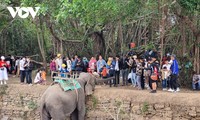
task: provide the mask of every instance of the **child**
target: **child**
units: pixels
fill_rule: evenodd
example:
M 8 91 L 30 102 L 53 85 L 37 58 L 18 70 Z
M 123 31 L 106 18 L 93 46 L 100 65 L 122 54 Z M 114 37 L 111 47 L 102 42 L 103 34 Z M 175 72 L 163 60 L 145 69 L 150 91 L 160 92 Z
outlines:
M 37 72 L 36 76 L 34 80 L 35 85 L 36 84 L 40 83 L 42 78 L 41 77 L 41 72 L 40 68 Z
M 162 76 L 162 83 L 163 91 L 164 89 L 165 91 L 168 86 L 170 91 L 170 88 L 172 91 L 171 86 L 172 86 L 170 82 L 170 73 L 171 75 L 170 71 L 172 71 L 170 69 L 171 65 L 168 60 L 166 60 L 163 65 L 161 70 Z
M 101 73 L 102 77 L 103 78 L 107 78 L 107 69 L 105 64 Z
M 199 90 L 200 83 L 199 85 L 200 79 L 200 75 L 195 75 L 194 74 L 193 79 L 192 85 L 194 90 Z
M 136 66 L 137 64 L 136 71 L 136 82 L 138 86 L 138 89 L 142 89 L 141 84 L 142 71 L 143 67 L 142 64 L 142 60 L 139 59 L 141 58 L 137 58 L 136 61 Z
M 60 76 L 66 78 L 66 76 L 67 78 L 66 73 L 68 73 L 68 70 L 66 69 L 66 65 L 64 64 L 62 64 L 62 66 L 60 70 Z
M 162 86 L 163 90 L 167 90 L 167 81 L 169 73 L 169 71 L 168 71 L 166 66 L 165 65 L 161 71 L 162 73 Z
M 46 85 L 46 73 L 44 68 L 42 68 L 41 71 L 41 82 L 42 86 L 43 84 Z

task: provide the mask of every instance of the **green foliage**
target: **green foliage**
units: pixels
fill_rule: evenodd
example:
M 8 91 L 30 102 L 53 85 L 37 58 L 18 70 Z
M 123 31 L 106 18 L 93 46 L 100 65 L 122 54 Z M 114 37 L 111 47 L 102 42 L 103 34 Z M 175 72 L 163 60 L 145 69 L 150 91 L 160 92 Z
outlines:
M 38 108 L 38 107 L 37 103 L 32 100 L 31 99 L 28 103 L 28 108 L 32 110 L 34 110 Z
M 198 0 L 178 0 L 178 3 L 184 8 L 187 13 L 192 13 L 199 12 L 200 10 L 200 1 Z
M 12 23 L 7 31 L 8 37 L 5 39 L 3 40 L 6 40 L 10 42 L 11 43 L 7 45 L 7 49 L 8 53 L 15 55 L 33 55 L 38 53 L 38 47 L 36 33 L 35 28 L 33 24 L 30 23 L 32 22 L 27 20 L 23 20 L 17 19 L 19 20 L 14 20 L 16 21 Z M 19 32 L 14 32 L 17 30 Z M 22 48 L 24 49 L 19 49 Z
M 147 112 L 149 108 L 149 104 L 146 102 L 144 102 L 141 110 L 142 110 L 142 114 L 143 113 Z
M 91 99 L 93 104 L 92 107 L 93 105 L 93 109 L 95 109 L 96 108 L 98 103 L 98 100 L 93 94 Z

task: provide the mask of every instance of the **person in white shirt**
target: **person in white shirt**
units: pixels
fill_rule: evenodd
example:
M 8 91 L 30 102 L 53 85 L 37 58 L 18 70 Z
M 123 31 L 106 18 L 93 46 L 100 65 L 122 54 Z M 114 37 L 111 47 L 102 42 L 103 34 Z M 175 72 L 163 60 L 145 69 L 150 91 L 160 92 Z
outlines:
M 40 83 L 42 79 L 41 76 L 41 70 L 38 70 L 38 71 L 34 80 L 35 85 L 36 84 Z
M 24 56 L 20 61 L 19 66 L 20 64 L 20 80 L 21 84 L 24 84 L 25 77 L 26 75 L 24 66 L 25 64 L 25 62 L 26 60 Z
M 163 90 L 167 90 L 167 81 L 170 89 L 171 87 L 171 85 L 169 81 L 170 71 L 171 64 L 170 64 L 168 60 L 166 60 L 162 67 L 161 71 L 162 73 L 162 86 Z
M 16 74 L 19 78 L 19 71 L 20 63 L 20 59 L 18 58 L 16 58 L 15 65 L 15 76 Z
M 56 70 L 59 71 L 60 70 L 63 63 L 63 61 L 61 55 L 62 54 L 57 54 L 57 57 L 55 63 L 56 61 Z
M 8 84 L 6 82 L 8 79 L 8 75 L 6 67 L 8 66 L 6 62 L 5 61 L 5 57 L 3 56 L 1 56 L 0 63 L 0 79 L 1 85 L 4 84 Z
M 67 70 L 71 73 L 72 68 L 71 67 L 71 61 L 67 56 L 66 58 L 67 62 L 66 60 L 67 64 Z

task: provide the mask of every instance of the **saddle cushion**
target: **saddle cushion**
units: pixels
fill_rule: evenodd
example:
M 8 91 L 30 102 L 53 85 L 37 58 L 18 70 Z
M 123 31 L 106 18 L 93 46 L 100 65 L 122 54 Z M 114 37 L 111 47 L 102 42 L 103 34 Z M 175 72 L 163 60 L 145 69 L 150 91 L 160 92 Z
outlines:
M 77 80 L 71 79 L 67 80 L 59 79 L 55 79 L 54 83 L 58 83 L 63 90 L 66 91 L 78 89 L 82 88 L 81 87 L 81 86 Z

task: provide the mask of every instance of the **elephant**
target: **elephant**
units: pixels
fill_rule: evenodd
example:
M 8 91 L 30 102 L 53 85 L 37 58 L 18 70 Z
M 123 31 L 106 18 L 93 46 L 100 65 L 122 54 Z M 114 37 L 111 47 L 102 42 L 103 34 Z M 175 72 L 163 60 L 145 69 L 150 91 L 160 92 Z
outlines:
M 40 106 L 41 120 L 52 120 L 50 119 L 57 120 L 64 120 L 68 117 L 70 116 L 71 120 L 84 120 L 85 118 L 85 114 L 86 110 L 85 105 L 85 97 L 92 94 L 95 88 L 95 83 L 96 77 L 93 75 L 89 73 L 80 73 L 79 78 L 75 79 L 80 83 L 81 88 L 76 90 L 68 91 L 64 92 L 58 84 L 56 84 L 49 86 L 43 94 L 41 98 Z

